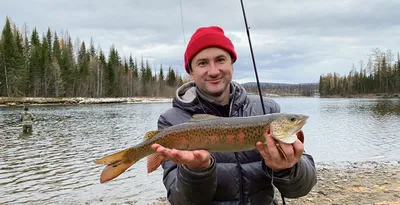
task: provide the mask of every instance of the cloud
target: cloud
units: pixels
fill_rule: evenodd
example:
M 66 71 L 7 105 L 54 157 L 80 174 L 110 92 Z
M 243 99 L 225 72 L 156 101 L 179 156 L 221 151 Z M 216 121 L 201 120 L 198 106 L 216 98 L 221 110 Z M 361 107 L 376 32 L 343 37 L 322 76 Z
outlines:
M 88 43 L 92 36 L 97 48 L 98 44 L 106 53 L 113 43 L 120 53 L 127 56 L 131 54 L 136 57 L 149 56 L 153 64 L 163 63 L 164 67 L 172 66 L 183 74 L 183 53 L 192 33 L 200 26 L 219 25 L 223 28 L 234 44 L 239 57 L 235 65 L 235 74 L 234 79 L 240 82 L 256 81 L 240 1 L 221 0 L 217 1 L 206 0 L 202 1 L 166 1 L 158 0 L 136 1 L 123 0 L 115 1 L 69 1 L 63 0 L 55 1 L 45 0 L 29 1 L 15 0 L 0 2 L 0 9 L 3 19 L 8 15 L 19 27 L 26 23 L 29 29 L 36 27 L 42 34 L 49 26 L 53 31 L 69 33 L 74 41 L 78 37 Z M 332 72 L 347 74 L 353 63 L 357 65 L 360 60 L 366 61 L 373 48 L 390 49 L 394 52 L 399 52 L 399 47 L 393 42 L 400 42 L 399 1 L 391 0 L 374 1 L 370 0 L 349 0 L 327 1 L 310 0 L 296 1 L 292 0 L 278 1 L 269 1 L 253 0 L 244 2 L 258 72 L 260 81 L 298 83 L 317 82 L 321 74 Z M 182 10 L 183 20 L 181 17 L 180 2 L 182 2 Z

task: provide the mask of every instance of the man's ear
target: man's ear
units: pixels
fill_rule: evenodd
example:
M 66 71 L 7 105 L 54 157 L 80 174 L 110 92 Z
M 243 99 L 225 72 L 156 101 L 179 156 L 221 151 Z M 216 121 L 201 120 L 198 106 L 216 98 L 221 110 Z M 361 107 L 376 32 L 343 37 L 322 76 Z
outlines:
M 194 78 L 193 73 L 191 69 L 189 69 L 190 75 L 189 73 L 190 76 L 190 78 L 193 82 L 194 80 Z

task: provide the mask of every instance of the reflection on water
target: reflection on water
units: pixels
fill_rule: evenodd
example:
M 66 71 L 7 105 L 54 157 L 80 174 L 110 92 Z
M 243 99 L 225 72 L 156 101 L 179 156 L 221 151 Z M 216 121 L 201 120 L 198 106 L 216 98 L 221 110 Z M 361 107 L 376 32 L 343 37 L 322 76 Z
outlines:
M 31 107 L 31 111 L 36 115 L 37 120 L 32 134 L 22 134 L 19 119 L 20 108 L 0 107 L 0 196 L 0 204 L 77 204 L 81 203 L 100 204 L 123 203 L 136 200 L 141 204 L 152 201 L 166 194 L 162 182 L 162 172 L 161 168 L 150 174 L 146 174 L 145 159 L 141 160 L 117 178 L 105 184 L 99 184 L 99 177 L 104 166 L 93 164 L 96 159 L 131 146 L 141 141 L 145 132 L 157 128 L 156 124 L 159 114 L 171 106 L 168 102 L 158 104 L 126 104 Z M 316 162 L 380 160 L 399 160 L 400 148 L 400 110 L 400 100 L 348 99 L 287 98 L 275 98 L 281 105 L 281 111 L 306 114 L 310 116 L 309 121 L 304 127 L 306 151 L 314 156 Z
M 397 100 L 393 99 L 391 100 L 380 100 L 376 102 L 372 109 L 376 115 L 383 115 L 381 116 L 388 115 L 400 115 L 400 100 Z

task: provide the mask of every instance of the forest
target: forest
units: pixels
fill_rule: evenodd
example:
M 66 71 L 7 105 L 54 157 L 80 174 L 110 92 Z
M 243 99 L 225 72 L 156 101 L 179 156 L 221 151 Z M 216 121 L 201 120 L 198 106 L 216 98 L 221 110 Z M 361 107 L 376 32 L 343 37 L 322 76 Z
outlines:
M 366 96 L 371 95 L 375 96 L 394 97 L 400 97 L 400 57 L 398 52 L 396 57 L 390 49 L 383 51 L 379 48 L 373 48 L 366 64 L 360 59 L 358 68 L 353 64 L 349 74 L 341 76 L 335 72 L 320 76 L 319 85 L 319 92 L 321 97 L 325 97 L 338 96 L 343 97 Z
M 0 38 L 0 96 L 7 97 L 43 97 L 47 98 L 68 97 L 91 97 L 95 98 L 108 97 L 142 96 L 157 97 L 167 97 L 172 95 L 176 87 L 187 81 L 170 66 L 165 69 L 162 64 L 157 68 L 152 68 L 147 60 L 129 55 L 129 57 L 121 56 L 117 49 L 112 45 L 107 56 L 101 47 L 95 47 L 93 39 L 88 43 L 77 38 L 74 42 L 68 32 L 58 33 L 49 28 L 41 36 L 34 26 L 30 33 L 26 24 L 19 28 L 7 16 Z

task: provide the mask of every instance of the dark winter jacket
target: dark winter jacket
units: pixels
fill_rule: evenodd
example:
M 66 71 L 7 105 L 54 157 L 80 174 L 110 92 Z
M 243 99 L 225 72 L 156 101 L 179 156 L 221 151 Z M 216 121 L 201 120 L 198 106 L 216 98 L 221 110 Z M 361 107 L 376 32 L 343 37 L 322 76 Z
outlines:
M 209 204 L 222 205 L 245 204 L 266 205 L 273 204 L 274 192 L 272 184 L 287 198 L 295 198 L 307 195 L 316 183 L 317 179 L 316 175 L 316 171 L 313 159 L 310 155 L 304 153 L 300 161 L 293 168 L 277 173 L 273 173 L 271 169 L 267 167 L 258 151 L 255 149 L 250 151 L 226 153 L 211 152 L 211 163 L 210 167 L 203 170 L 189 170 L 185 165 L 178 165 L 171 161 L 167 161 L 163 162 L 162 166 L 164 170 L 163 181 L 166 188 L 169 202 L 174 205 L 178 204 L 187 205 L 192 204 L 205 205 Z M 158 121 L 158 128 L 161 129 L 174 125 L 188 121 L 193 114 L 207 113 L 219 116 L 218 106 L 203 96 L 196 88 L 193 82 L 189 82 L 180 87 L 176 92 L 173 101 L 173 107 L 168 110 L 161 115 Z M 259 96 L 248 95 L 243 87 L 239 84 L 232 82 L 231 89 L 229 110 L 230 116 L 250 116 L 263 114 Z M 264 98 L 264 103 L 266 114 L 280 112 L 280 106 L 273 100 Z M 273 183 L 272 181 L 271 174 L 273 174 Z

